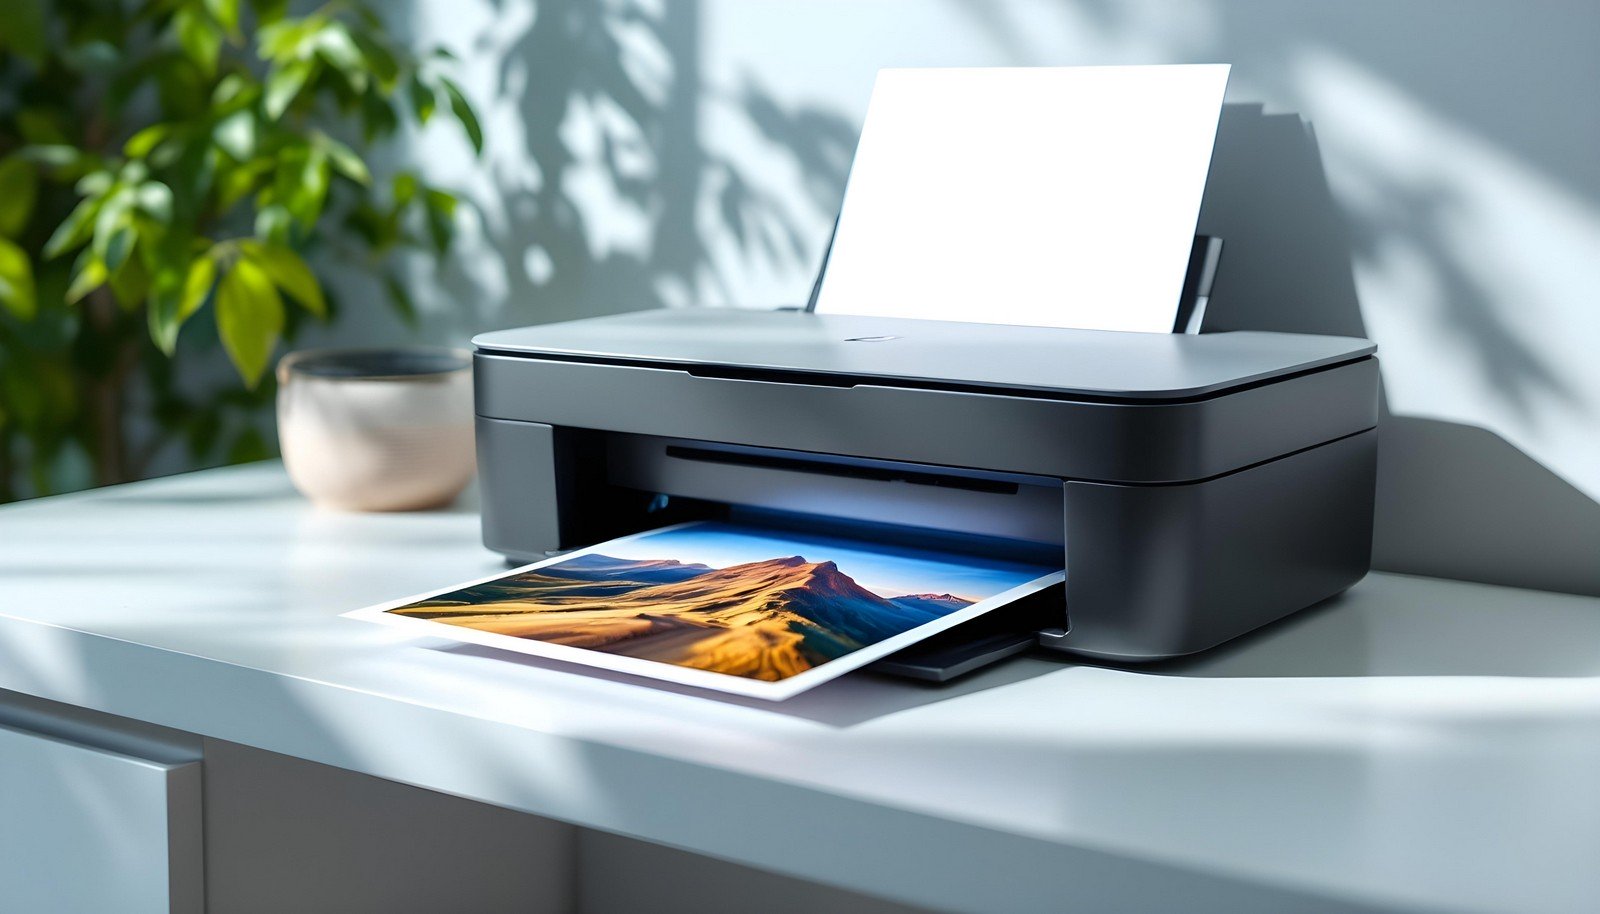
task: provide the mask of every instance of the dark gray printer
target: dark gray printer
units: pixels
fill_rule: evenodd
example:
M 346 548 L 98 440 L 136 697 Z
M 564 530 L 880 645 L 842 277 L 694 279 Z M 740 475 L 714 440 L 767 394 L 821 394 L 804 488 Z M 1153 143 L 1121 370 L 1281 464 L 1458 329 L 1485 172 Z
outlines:
M 519 561 L 688 518 L 723 518 L 1015 556 L 1067 569 L 1062 587 L 955 628 L 889 659 L 893 671 L 940 679 L 1033 644 L 1107 660 L 1153 660 L 1201 651 L 1333 595 L 1362 578 L 1370 562 L 1379 372 L 1367 340 L 1259 332 L 1199 333 L 1221 242 L 1193 237 L 1227 79 L 1227 65 L 880 72 L 835 229 L 806 312 L 670 309 L 484 334 L 476 339 L 477 424 L 485 543 Z M 1152 329 L 1167 325 L 1176 333 L 1057 329 L 1067 325 Z M 1141 288 L 1128 271 L 1168 280 Z M 918 319 L 957 316 L 985 324 Z
M 1028 640 L 1077 655 L 1118 660 L 1156 660 L 1204 650 L 1336 594 L 1362 578 L 1370 564 L 1379 376 L 1372 343 L 1351 338 L 1254 332 L 1171 334 L 1108 332 L 773 311 L 677 308 L 482 334 L 474 340 L 478 455 L 483 491 L 483 536 L 488 548 L 520 561 L 686 518 L 742 516 L 1036 556 L 1047 551 L 1065 564 L 1066 584 L 1030 611 Z

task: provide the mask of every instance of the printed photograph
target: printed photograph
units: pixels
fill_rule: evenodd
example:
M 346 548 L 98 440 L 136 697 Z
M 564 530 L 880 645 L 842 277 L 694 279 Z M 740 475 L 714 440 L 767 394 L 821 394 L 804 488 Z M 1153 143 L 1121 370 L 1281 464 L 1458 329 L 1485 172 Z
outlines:
M 930 624 L 1050 574 L 1049 568 L 717 523 L 702 522 L 617 540 L 513 574 L 386 610 L 391 614 L 490 633 L 767 682 L 779 682 Z

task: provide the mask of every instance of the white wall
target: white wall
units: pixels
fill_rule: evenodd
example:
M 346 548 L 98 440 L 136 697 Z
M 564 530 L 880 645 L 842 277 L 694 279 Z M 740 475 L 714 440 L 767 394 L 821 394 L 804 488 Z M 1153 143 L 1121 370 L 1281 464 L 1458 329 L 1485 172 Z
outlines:
M 987 3 L 955 0 L 817 0 L 600 3 L 584 0 L 411 0 L 410 27 L 419 40 L 446 41 L 465 57 L 469 90 L 486 110 L 490 154 L 476 163 L 455 134 L 430 130 L 417 148 L 434 175 L 467 189 L 480 206 L 460 260 L 441 276 L 416 275 L 425 303 L 424 336 L 461 339 L 478 329 L 668 304 L 773 305 L 803 301 L 837 204 L 875 70 L 884 66 L 1224 62 L 1236 65 L 1203 225 L 1231 239 L 1214 307 L 1220 325 L 1367 334 L 1379 343 L 1390 417 L 1384 433 L 1377 562 L 1383 567 L 1600 594 L 1600 99 L 1600 6 L 1584 0 L 1523 4 L 1492 0 L 1167 0 Z M 400 337 L 403 331 L 375 308 L 354 309 L 338 336 Z

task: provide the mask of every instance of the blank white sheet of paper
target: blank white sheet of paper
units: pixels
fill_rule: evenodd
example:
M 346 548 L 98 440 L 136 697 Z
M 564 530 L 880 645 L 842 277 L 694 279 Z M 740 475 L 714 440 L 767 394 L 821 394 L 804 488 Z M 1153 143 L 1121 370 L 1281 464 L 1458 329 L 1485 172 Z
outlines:
M 818 312 L 1127 331 L 1173 331 L 1229 72 L 1228 64 L 1135 67 L 886 69 L 878 73 L 815 307 Z

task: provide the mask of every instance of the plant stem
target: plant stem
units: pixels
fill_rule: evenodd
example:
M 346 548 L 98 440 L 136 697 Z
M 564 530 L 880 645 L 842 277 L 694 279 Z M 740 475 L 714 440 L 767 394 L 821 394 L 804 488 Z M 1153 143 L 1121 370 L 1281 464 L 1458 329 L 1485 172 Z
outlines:
M 88 322 L 92 332 L 101 337 L 111 356 L 103 375 L 89 379 L 86 399 L 89 415 L 96 485 L 111 485 L 129 481 L 125 419 L 126 381 L 138 358 L 138 340 L 126 331 L 125 322 L 110 289 L 103 287 L 89 294 L 85 302 Z
M 0 504 L 5 504 L 15 500 L 16 496 L 13 480 L 15 470 L 13 449 L 16 444 L 14 437 L 10 430 L 0 431 Z

